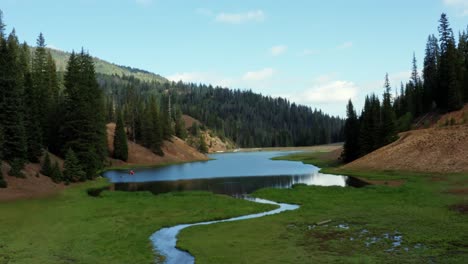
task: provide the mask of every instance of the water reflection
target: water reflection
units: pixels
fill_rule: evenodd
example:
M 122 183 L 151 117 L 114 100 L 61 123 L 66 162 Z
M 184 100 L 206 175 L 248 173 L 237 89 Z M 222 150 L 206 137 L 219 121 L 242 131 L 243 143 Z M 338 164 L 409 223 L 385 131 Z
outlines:
M 144 182 L 114 183 L 115 190 L 128 191 L 149 191 L 155 194 L 176 191 L 185 191 L 198 190 L 209 191 L 215 193 L 236 196 L 252 193 L 256 190 L 267 187 L 280 188 L 289 188 L 296 184 L 316 185 L 325 186 L 347 186 L 348 177 L 344 176 L 340 176 L 328 175 L 316 172 L 311 174 L 303 175 L 262 176 L 217 178 L 203 179 L 197 179 L 170 181 Z

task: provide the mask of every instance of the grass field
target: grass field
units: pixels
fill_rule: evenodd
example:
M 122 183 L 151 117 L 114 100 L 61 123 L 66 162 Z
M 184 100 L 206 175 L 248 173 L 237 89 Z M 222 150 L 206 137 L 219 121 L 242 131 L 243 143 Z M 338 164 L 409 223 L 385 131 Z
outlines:
M 163 227 L 183 223 L 187 223 L 226 218 L 256 212 L 270 210 L 275 206 L 259 204 L 204 192 L 171 193 L 155 196 L 148 192 L 131 193 L 121 192 L 103 192 L 100 198 L 86 195 L 86 190 L 106 185 L 107 181 L 101 179 L 96 181 L 69 188 L 57 196 L 44 199 L 28 200 L 0 203 L 0 263 L 29 263 L 33 264 L 66 263 L 154 263 L 155 258 L 161 259 L 153 251 L 149 238 L 151 234 Z
M 301 204 L 301 209 L 268 217 L 244 221 L 192 227 L 182 231 L 179 242 L 179 246 L 190 251 L 195 257 L 198 263 L 432 263 L 465 263 L 468 258 L 468 215 L 449 208 L 456 204 L 466 205 L 468 201 L 466 195 L 455 195 L 448 193 L 451 189 L 468 186 L 468 174 L 436 175 L 395 172 L 367 172 L 343 171 L 332 168 L 335 162 L 321 158 L 323 154 L 311 153 L 300 153 L 282 159 L 300 160 L 328 167 L 327 171 L 340 174 L 351 175 L 374 180 L 383 180 L 404 179 L 406 183 L 399 187 L 377 186 L 369 186 L 362 188 L 319 187 L 299 185 L 292 189 L 265 189 L 255 192 L 255 196 L 282 202 Z M 329 224 L 316 227 L 315 223 L 329 219 L 333 220 Z

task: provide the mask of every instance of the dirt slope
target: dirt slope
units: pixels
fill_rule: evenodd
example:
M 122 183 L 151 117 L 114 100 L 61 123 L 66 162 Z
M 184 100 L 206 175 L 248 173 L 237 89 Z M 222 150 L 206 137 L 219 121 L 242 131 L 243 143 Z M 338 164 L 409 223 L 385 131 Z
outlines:
M 2 168 L 1 173 L 3 173 L 4 178 L 8 184 L 8 188 L 0 188 L 0 201 L 7 201 L 11 200 L 44 197 L 52 195 L 65 188 L 65 184 L 56 184 L 48 177 L 41 174 L 40 171 L 41 167 L 39 163 L 28 163 L 22 171 L 26 178 L 18 178 L 7 175 L 10 169 L 10 165 L 2 161 Z M 50 155 L 52 162 L 57 161 L 61 168 L 63 165 L 63 160 L 51 154 Z
M 178 162 L 198 160 L 207 160 L 208 157 L 187 144 L 182 140 L 176 137 L 172 137 L 172 142 L 168 141 L 165 141 L 162 150 L 166 154 L 162 157 L 155 154 L 148 149 L 129 140 L 128 142 L 129 152 L 129 157 L 127 163 L 121 162 L 123 161 L 111 160 L 113 165 L 133 164 L 148 165 L 153 165 L 170 162 Z M 108 144 L 109 152 L 113 153 L 113 141 L 115 130 L 115 123 L 109 123 L 107 126 Z
M 379 149 L 343 167 L 347 169 L 365 169 L 388 170 L 418 171 L 425 172 L 440 172 L 444 173 L 459 172 L 468 172 L 468 125 L 456 125 L 458 126 L 437 127 L 426 129 L 408 131 L 400 134 L 400 138 L 395 142 Z

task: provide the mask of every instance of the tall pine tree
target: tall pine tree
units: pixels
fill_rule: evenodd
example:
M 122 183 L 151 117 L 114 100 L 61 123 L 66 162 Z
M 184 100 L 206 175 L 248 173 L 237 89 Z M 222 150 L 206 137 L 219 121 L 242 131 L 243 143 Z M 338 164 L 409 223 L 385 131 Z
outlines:
M 392 142 L 397 139 L 396 121 L 396 117 L 392 105 L 391 92 L 391 88 L 388 77 L 388 74 L 386 74 L 385 78 L 383 98 L 381 112 L 381 139 L 380 146 L 386 145 Z M 413 74 L 413 81 L 417 83 L 419 82 L 417 76 L 417 72 Z M 418 84 L 415 85 L 418 86 Z
M 113 146 L 114 146 L 114 150 L 113 157 L 120 160 L 127 161 L 128 157 L 128 153 L 127 136 L 125 130 L 125 128 L 121 111 L 118 111 L 117 116 L 117 121 L 115 130 Z
M 360 127 L 358 118 L 351 100 L 349 100 L 347 107 L 347 117 L 344 128 L 344 133 L 345 141 L 343 149 L 342 157 L 344 162 L 350 162 L 358 158 L 360 154 L 359 137 L 359 133 Z

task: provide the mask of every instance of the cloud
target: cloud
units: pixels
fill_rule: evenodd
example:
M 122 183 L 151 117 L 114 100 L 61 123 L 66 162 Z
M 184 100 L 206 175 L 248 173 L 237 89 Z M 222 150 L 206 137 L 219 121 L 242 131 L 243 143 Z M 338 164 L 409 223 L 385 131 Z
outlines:
M 237 24 L 239 24 L 252 21 L 255 22 L 260 22 L 264 21 L 266 17 L 263 11 L 261 10 L 256 10 L 254 11 L 250 11 L 242 13 L 224 13 L 224 12 L 217 14 L 215 20 L 222 23 Z
M 244 75 L 242 78 L 242 80 L 247 81 L 263 81 L 272 77 L 275 72 L 274 69 L 270 68 L 266 68 L 256 71 L 250 71 L 244 74 Z
M 151 4 L 152 4 L 153 0 L 135 0 L 136 3 L 143 6 L 147 6 Z
M 283 45 L 276 45 L 278 46 L 274 46 L 270 48 L 270 54 L 273 56 L 278 56 L 286 52 L 287 50 L 287 46 Z
M 353 46 L 353 42 L 349 41 L 347 41 L 342 44 L 338 46 L 337 45 L 337 49 L 341 49 L 339 50 L 350 48 Z
M 293 101 L 297 103 L 306 104 L 323 104 L 344 103 L 350 99 L 354 99 L 358 93 L 358 89 L 355 83 L 350 81 L 342 80 L 335 80 L 334 75 L 327 75 L 318 77 L 309 88 L 303 89 L 303 90 L 289 96 L 288 97 Z
M 468 16 L 468 0 L 443 0 L 443 3 L 447 6 L 451 7 L 458 10 L 460 15 L 463 16 Z

